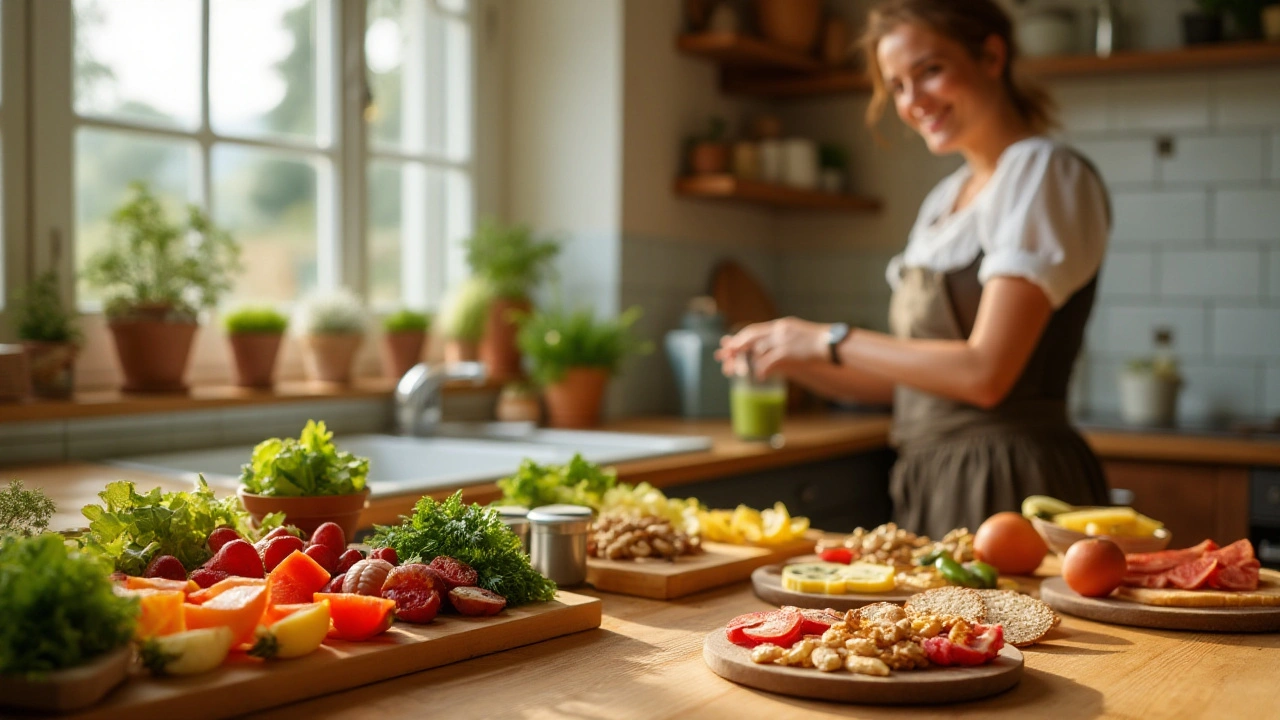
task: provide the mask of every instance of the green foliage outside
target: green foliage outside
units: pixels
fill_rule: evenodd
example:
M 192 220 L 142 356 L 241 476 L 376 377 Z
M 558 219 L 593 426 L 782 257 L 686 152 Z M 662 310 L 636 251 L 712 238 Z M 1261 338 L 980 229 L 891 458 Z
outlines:
M 475 274 L 488 281 L 496 297 L 508 299 L 527 298 L 540 281 L 551 271 L 551 264 L 560 249 L 558 241 L 548 238 L 538 239 L 528 226 L 508 226 L 486 220 L 465 243 L 467 261 Z
M 427 314 L 407 309 L 402 309 L 387 316 L 383 321 L 383 330 L 388 333 L 403 332 L 425 332 L 430 324 L 430 318 Z
M 258 444 L 253 451 L 251 461 L 243 466 L 240 481 L 245 491 L 256 494 L 281 497 L 336 495 L 354 494 L 365 489 L 370 460 L 336 448 L 323 422 L 308 421 L 299 438 L 272 438 Z
M 70 342 L 78 343 L 82 337 L 76 325 L 77 315 L 63 304 L 57 274 L 54 270 L 41 275 L 18 295 L 15 304 L 18 337 L 23 340 L 61 343 Z
M 630 329 L 643 313 L 640 307 L 634 305 L 614 320 L 597 320 L 591 310 L 566 311 L 562 309 L 539 311 L 521 318 L 517 343 L 525 358 L 531 362 L 533 379 L 541 385 L 553 384 L 562 379 L 570 367 L 598 367 L 615 375 L 623 358 L 632 353 L 644 354 L 652 351 L 651 343 L 634 339 Z
M 280 312 L 269 306 L 241 308 L 230 313 L 223 318 L 224 327 L 229 334 L 265 333 L 282 334 L 288 325 L 288 319 Z
M 495 296 L 492 287 L 488 281 L 478 276 L 473 276 L 454 288 L 446 299 L 439 316 L 441 331 L 446 338 L 477 343 L 483 335 L 489 306 Z
M 79 666 L 128 643 L 133 634 L 138 612 L 137 598 L 116 596 L 108 576 L 112 567 L 96 558 L 70 549 L 60 535 L 44 534 L 27 538 L 16 536 L 0 536 L 0 643 L 0 675 L 28 674 L 37 677 L 46 672 Z
M 106 292 L 106 314 L 113 319 L 127 317 L 143 310 L 162 312 L 166 320 L 193 321 L 199 310 L 216 306 L 218 299 L 231 288 L 231 278 L 239 269 L 239 246 L 226 232 L 216 227 L 198 207 L 189 205 L 187 221 L 181 224 L 169 222 L 162 206 L 145 183 L 132 183 L 132 198 L 112 215 L 113 234 L 109 246 L 89 257 L 84 271 L 86 282 Z M 193 242 L 189 239 L 192 232 L 199 238 Z
M 52 500 L 40 489 L 25 489 L 22 480 L 14 480 L 4 489 L 0 491 L 0 536 L 8 535 L 33 536 L 47 531 L 51 516 L 56 512 L 56 507 Z

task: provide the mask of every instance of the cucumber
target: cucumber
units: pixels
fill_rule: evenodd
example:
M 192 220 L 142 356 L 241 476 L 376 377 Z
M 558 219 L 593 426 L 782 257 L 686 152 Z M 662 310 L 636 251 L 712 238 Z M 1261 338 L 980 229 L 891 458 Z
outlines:
M 818 562 L 816 563 L 799 563 L 784 566 L 782 574 L 782 585 L 785 589 L 797 592 L 823 594 L 845 594 L 846 581 L 841 571 L 847 570 L 848 566 L 840 563 Z

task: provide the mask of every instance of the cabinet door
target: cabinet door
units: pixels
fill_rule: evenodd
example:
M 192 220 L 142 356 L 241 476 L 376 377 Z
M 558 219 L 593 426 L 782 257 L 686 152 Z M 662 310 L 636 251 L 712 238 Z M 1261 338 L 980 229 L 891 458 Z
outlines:
M 1210 537 L 1222 545 L 1248 536 L 1248 474 L 1246 469 L 1205 465 L 1156 463 L 1125 461 L 1107 461 L 1104 466 L 1110 488 L 1131 490 L 1134 494 L 1133 507 L 1140 512 L 1163 522 L 1173 535 L 1171 548 L 1188 547 Z

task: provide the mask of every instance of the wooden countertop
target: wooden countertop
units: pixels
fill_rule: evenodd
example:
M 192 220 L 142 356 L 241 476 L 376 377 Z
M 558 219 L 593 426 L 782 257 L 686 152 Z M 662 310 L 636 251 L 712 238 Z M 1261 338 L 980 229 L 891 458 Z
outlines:
M 719 678 L 702 662 L 703 637 L 738 614 L 767 609 L 745 583 L 672 601 L 657 601 L 584 591 L 603 598 L 604 621 L 601 628 L 255 714 L 257 718 L 477 717 L 496 718 L 722 718 L 776 720 L 795 718 L 1017 718 L 1194 718 L 1275 717 L 1275 661 L 1280 635 L 1225 635 L 1153 631 L 1105 625 L 1066 616 L 1045 642 L 1025 649 L 1025 673 L 1018 687 L 992 698 L 953 706 L 897 707 L 849 706 L 776 695 L 745 688 Z

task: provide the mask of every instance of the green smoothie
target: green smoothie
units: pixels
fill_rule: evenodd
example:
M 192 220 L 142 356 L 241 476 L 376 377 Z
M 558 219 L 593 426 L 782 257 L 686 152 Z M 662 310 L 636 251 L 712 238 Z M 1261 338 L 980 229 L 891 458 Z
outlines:
M 741 439 L 752 440 L 768 440 L 781 432 L 786 400 L 785 386 L 765 387 L 754 387 L 745 382 L 735 382 L 731 390 L 731 416 L 734 433 Z

